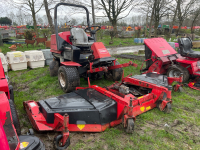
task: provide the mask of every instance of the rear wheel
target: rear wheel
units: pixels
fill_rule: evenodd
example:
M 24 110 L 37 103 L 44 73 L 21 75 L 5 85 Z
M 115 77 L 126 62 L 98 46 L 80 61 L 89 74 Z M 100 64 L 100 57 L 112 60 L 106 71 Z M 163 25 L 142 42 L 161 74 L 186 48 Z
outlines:
M 58 76 L 59 84 L 63 91 L 66 92 L 70 92 L 76 89 L 76 87 L 80 86 L 80 79 L 78 71 L 76 67 L 71 67 L 61 66 L 58 71 Z
M 15 105 L 13 101 L 14 100 L 9 99 L 9 102 L 12 116 L 13 123 L 15 127 L 16 131 L 18 135 L 21 135 L 21 130 L 19 121 L 16 109 Z
M 118 81 L 122 78 L 123 70 L 122 68 L 116 68 L 118 69 L 109 70 L 109 71 L 104 73 L 104 76 L 106 80 Z M 115 65 L 119 65 L 120 64 L 117 60 L 115 64 Z M 114 64 L 113 62 L 112 67 Z
M 174 65 L 170 67 L 167 72 L 167 76 L 170 77 L 180 77 L 181 73 L 183 73 L 183 82 L 186 82 L 189 78 L 189 73 L 187 69 L 188 68 L 185 68 L 179 65 Z
M 59 63 L 57 60 L 52 60 L 49 65 L 50 76 L 57 76 L 58 75 Z

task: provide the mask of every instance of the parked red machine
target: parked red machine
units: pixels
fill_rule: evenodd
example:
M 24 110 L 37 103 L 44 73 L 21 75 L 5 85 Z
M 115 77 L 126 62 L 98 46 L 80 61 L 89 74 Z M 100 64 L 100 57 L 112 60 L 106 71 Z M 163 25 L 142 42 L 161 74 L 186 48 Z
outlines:
M 137 75 L 130 77 L 130 76 L 123 78 L 121 83 L 116 82 L 110 86 L 103 88 L 96 85 L 90 85 L 89 78 L 88 79 L 89 86 L 85 88 L 81 87 L 77 87 L 76 91 L 59 96 L 36 102 L 32 100 L 24 102 L 24 107 L 26 111 L 30 121 L 34 129 L 38 131 L 58 131 L 63 133 L 59 135 L 54 139 L 55 146 L 57 150 L 63 149 L 68 147 L 70 143 L 69 136 L 69 131 L 84 132 L 103 132 L 106 128 L 113 127 L 123 122 L 124 127 L 128 133 L 132 133 L 134 129 L 134 123 L 137 116 L 147 111 L 157 107 L 162 111 L 169 113 L 171 110 L 171 98 L 172 82 L 178 80 L 182 80 L 182 76 L 180 79 L 174 78 L 168 78 L 165 76 L 152 73 L 142 75 Z
M 51 50 L 53 57 L 54 55 L 54 60 L 49 64 L 50 71 L 50 75 L 53 76 L 59 75 L 58 76 L 59 83 L 64 92 L 69 92 L 75 90 L 76 87 L 80 86 L 80 77 L 84 77 L 85 79 L 89 78 L 95 80 L 103 77 L 103 76 L 107 79 L 112 79 L 113 81 L 117 81 L 121 79 L 123 70 L 122 71 L 122 67 L 126 67 L 129 66 L 134 65 L 132 62 L 121 64 L 118 63 L 115 58 L 111 57 L 111 56 L 105 47 L 102 42 L 96 42 L 95 35 L 97 31 L 101 29 L 102 26 L 90 25 L 89 14 L 88 10 L 85 6 L 73 4 L 65 3 L 60 3 L 55 6 L 54 14 L 55 32 L 51 37 Z M 88 27 L 84 30 L 81 28 L 73 28 L 69 31 L 58 33 L 57 20 L 57 8 L 62 5 L 67 6 L 71 6 L 85 9 L 87 17 L 87 21 Z M 91 33 L 88 36 L 85 32 L 85 31 Z M 95 30 L 91 30 L 91 28 L 96 28 Z
M 160 74 L 165 74 L 169 77 L 179 77 L 182 72 L 183 76 L 183 82 L 187 81 L 190 77 L 193 77 L 200 76 L 200 52 L 192 50 L 192 42 L 190 38 L 182 38 L 178 39 L 179 46 L 180 50 L 180 54 L 179 54 L 169 45 L 165 39 L 161 38 L 155 38 L 151 39 L 144 39 L 145 47 L 146 68 L 144 69 L 143 70 L 141 66 L 141 71 L 144 73 L 156 72 Z
M 45 147 L 41 141 L 36 137 L 31 134 L 33 134 L 33 130 L 29 130 L 29 133 L 26 135 L 21 135 L 21 130 L 17 113 L 14 103 L 14 99 L 11 99 L 12 97 L 14 98 L 14 96 L 12 86 L 8 86 L 8 82 L 6 77 L 4 73 L 3 67 L 0 58 L 0 107 L 1 105 L 0 114 L 0 149 L 3 150 L 45 150 Z

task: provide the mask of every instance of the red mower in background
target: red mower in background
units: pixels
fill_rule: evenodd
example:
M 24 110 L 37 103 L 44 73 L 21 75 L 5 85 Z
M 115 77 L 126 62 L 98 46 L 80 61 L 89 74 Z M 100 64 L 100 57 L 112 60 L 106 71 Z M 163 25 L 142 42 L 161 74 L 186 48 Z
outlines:
M 63 133 L 54 138 L 54 142 L 55 146 L 58 150 L 67 148 L 70 143 L 69 136 L 69 132 L 102 132 L 108 128 L 113 127 L 121 123 L 122 123 L 127 133 L 133 133 L 135 121 L 137 116 L 156 107 L 161 111 L 168 113 L 171 111 L 171 93 L 173 81 L 182 80 L 178 78 L 168 78 L 165 76 L 152 73 L 147 73 L 149 74 L 130 76 L 123 78 L 122 76 L 122 82 L 117 82 L 107 87 L 103 88 L 96 85 L 90 85 L 89 78 L 88 79 L 89 86 L 85 88 L 83 87 L 77 87 L 75 91 L 59 96 L 43 100 L 36 102 L 32 100 L 24 102 L 24 107 L 31 123 L 34 129 L 38 131 L 57 131 Z
M 53 57 L 54 55 L 54 60 L 49 64 L 50 72 L 50 76 L 54 76 L 58 75 L 58 78 L 60 86 L 64 92 L 70 92 L 76 89 L 76 87 L 80 86 L 80 77 L 84 77 L 87 80 L 88 77 L 93 80 L 102 78 L 103 76 L 107 79 L 112 79 L 110 80 L 116 81 L 120 80 L 123 72 L 122 67 L 135 66 L 135 64 L 131 62 L 123 64 L 119 64 L 116 59 L 111 56 L 102 42 L 96 42 L 95 35 L 97 31 L 101 29 L 102 26 L 90 25 L 89 14 L 88 10 L 85 6 L 73 4 L 65 3 L 60 3 L 55 6 L 54 14 L 55 32 L 51 37 L 51 50 Z M 76 7 L 85 9 L 87 18 L 87 23 L 88 27 L 84 30 L 81 28 L 73 28 L 69 31 L 58 33 L 57 18 L 57 8 L 62 5 Z M 90 33 L 90 35 L 86 35 L 85 31 Z M 91 30 L 92 27 L 96 30 Z
M 183 82 L 187 82 L 190 77 L 192 78 L 199 77 L 200 75 L 200 52 L 192 50 L 192 42 L 190 38 L 179 38 L 178 41 L 180 50 L 180 54 L 179 54 L 169 45 L 165 39 L 161 38 L 153 38 L 151 39 L 146 39 L 144 40 L 145 48 L 146 68 L 144 69 L 141 68 L 142 73 L 146 74 L 144 73 L 156 72 L 160 74 L 165 74 L 169 77 L 179 77 L 182 72 L 183 76 Z
M 21 135 L 21 130 L 19 121 L 16 109 L 12 97 L 14 98 L 13 90 L 12 85 L 8 86 L 8 81 L 6 76 L 5 76 L 1 60 L 0 58 L 0 108 L 1 106 L 0 113 L 0 149 L 3 150 L 45 150 L 45 148 L 42 142 L 36 137 L 32 135 L 34 131 L 30 129 L 28 134 L 26 135 Z

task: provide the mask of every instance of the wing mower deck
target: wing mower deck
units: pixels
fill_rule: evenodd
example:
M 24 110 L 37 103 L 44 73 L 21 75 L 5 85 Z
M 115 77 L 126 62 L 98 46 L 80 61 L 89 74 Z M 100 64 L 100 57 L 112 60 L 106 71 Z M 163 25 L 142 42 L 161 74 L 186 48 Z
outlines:
M 179 77 L 182 72 L 183 75 L 183 82 L 185 82 L 191 77 L 196 77 L 200 76 L 200 52 L 192 50 L 192 42 L 190 38 L 182 38 L 178 39 L 179 46 L 180 50 L 180 54 L 179 54 L 169 45 L 165 39 L 161 38 L 153 38 L 151 39 L 146 39 L 144 40 L 145 46 L 145 55 L 146 61 L 145 59 L 146 64 L 146 68 L 144 69 L 143 70 L 141 66 L 141 70 L 145 75 L 145 73 L 156 72 L 160 74 L 165 74 L 169 77 Z
M 172 79 L 168 80 L 169 79 L 165 76 L 151 73 L 146 75 L 138 75 L 130 77 L 123 78 L 121 83 L 116 82 L 113 84 L 105 88 L 100 87 L 96 85 L 90 85 L 86 88 L 78 87 L 76 91 L 69 93 L 56 97 L 51 98 L 37 102 L 33 101 L 28 101 L 24 102 L 24 107 L 31 122 L 34 128 L 39 131 L 60 131 L 63 133 L 54 139 L 54 141 L 61 141 L 62 145 L 61 147 L 66 145 L 69 146 L 69 131 L 84 132 L 101 132 L 108 128 L 113 127 L 123 122 L 124 127 L 128 133 L 132 133 L 134 128 L 134 123 L 137 116 L 147 111 L 157 107 L 162 111 L 169 113 L 171 110 L 171 93 L 172 87 L 167 83 L 173 81 Z

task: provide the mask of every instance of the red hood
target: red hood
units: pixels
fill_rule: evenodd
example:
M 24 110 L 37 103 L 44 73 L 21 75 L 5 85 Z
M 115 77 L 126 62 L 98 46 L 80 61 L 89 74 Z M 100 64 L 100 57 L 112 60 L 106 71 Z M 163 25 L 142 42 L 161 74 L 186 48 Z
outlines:
M 1 57 L 0 60 L 0 79 L 5 79 L 5 75 L 3 67 L 1 60 Z

